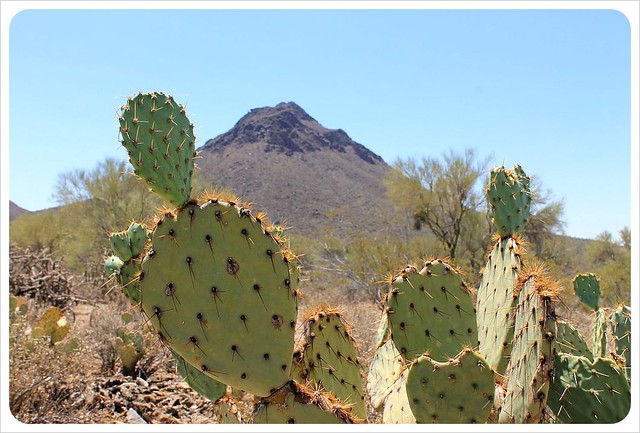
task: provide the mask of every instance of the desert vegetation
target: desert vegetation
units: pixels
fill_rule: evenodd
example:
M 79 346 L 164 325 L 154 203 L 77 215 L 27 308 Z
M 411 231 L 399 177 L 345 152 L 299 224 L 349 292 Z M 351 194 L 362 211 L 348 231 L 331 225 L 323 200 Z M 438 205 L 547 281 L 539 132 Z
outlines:
M 263 420 L 265 404 L 280 408 L 290 394 L 322 413 L 335 414 L 338 421 L 416 422 L 393 414 L 390 407 L 408 404 L 401 384 L 414 365 L 448 368 L 465 357 L 488 355 L 471 351 L 473 340 L 439 360 L 433 347 L 416 345 L 413 358 L 397 353 L 390 359 L 400 359 L 396 388 L 379 398 L 370 371 L 385 355 L 379 349 L 395 335 L 403 334 L 406 321 L 387 319 L 394 301 L 411 292 L 412 284 L 433 269 L 456 275 L 456 290 L 465 286 L 466 311 L 472 313 L 488 277 L 487 263 L 503 245 L 513 245 L 520 280 L 517 293 L 531 291 L 523 308 L 530 308 L 530 298 L 547 308 L 553 300 L 553 320 L 571 322 L 581 336 L 590 336 L 599 325 L 605 342 L 598 355 L 620 354 L 614 329 L 597 323 L 609 322 L 619 303 L 630 304 L 630 231 L 622 228 L 619 241 L 606 231 L 591 241 L 563 236 L 562 201 L 554 201 L 538 179 L 526 180 L 526 214 L 521 228 L 504 230 L 487 201 L 484 188 L 493 183 L 487 163 L 472 150 L 419 160 L 396 160 L 385 179 L 389 212 L 381 213 L 375 227 L 362 228 L 358 219 L 348 218 L 338 209 L 325 215 L 326 224 L 315 229 L 313 235 L 290 232 L 278 225 L 269 225 L 268 218 L 226 191 L 213 190 L 195 175 L 191 183 L 190 161 L 180 171 L 189 175 L 187 184 L 157 196 L 158 178 L 147 184 L 137 178 L 145 164 L 105 160 L 89 171 L 61 173 L 55 194 L 61 206 L 53 211 L 22 215 L 11 224 L 10 281 L 11 303 L 10 352 L 10 408 L 21 422 L 68 423 L 146 422 L 151 423 L 249 422 Z M 150 275 L 149 264 L 199 224 L 201 214 L 214 221 L 212 231 L 250 221 L 242 230 L 242 242 L 225 250 L 226 270 L 214 287 L 237 284 L 254 294 L 249 312 L 267 310 L 274 303 L 286 313 L 272 315 L 277 333 L 260 337 L 271 344 L 280 339 L 282 323 L 290 324 L 291 331 L 282 353 L 292 361 L 280 380 L 275 372 L 261 373 L 277 382 L 242 385 L 246 371 L 238 372 L 241 381 L 229 382 L 210 368 L 201 348 L 209 343 L 208 324 L 185 297 L 174 296 L 173 281 L 163 282 L 164 295 L 150 302 L 138 297 Z M 343 354 L 354 348 L 348 359 L 357 365 L 356 373 L 346 372 L 341 381 L 351 384 L 363 401 L 327 388 L 331 379 L 314 377 L 315 372 L 342 374 L 329 369 L 315 369 L 309 358 L 326 359 L 333 354 L 315 352 L 310 341 L 321 333 L 312 326 L 324 319 L 347 332 L 350 345 L 328 351 Z M 242 284 L 235 248 L 263 245 L 269 258 L 260 265 L 286 283 L 286 295 L 276 301 L 262 292 L 259 283 Z M 180 332 L 170 317 L 180 304 L 198 318 L 187 349 L 170 341 Z M 187 257 L 186 284 L 199 289 L 200 259 L 217 251 L 210 236 Z M 599 290 L 595 308 L 576 295 L 575 275 L 593 273 Z M 227 340 L 234 364 L 251 366 L 249 355 Z M 507 366 L 488 363 L 486 371 L 501 371 L 497 390 L 508 390 Z M 140 248 L 133 249 L 132 220 L 146 228 Z M 541 410 L 536 416 L 515 422 L 555 421 L 554 412 Z M 515 421 L 498 413 L 499 406 L 476 421 Z M 249 331 L 246 315 L 236 310 L 227 317 L 241 317 L 236 329 Z M 356 212 L 374 221 L 376 209 L 362 208 Z M 528 262 L 546 265 L 519 269 L 521 254 Z M 196 149 L 176 144 L 186 156 L 190 160 Z M 224 299 L 213 297 L 219 318 Z M 406 301 L 418 317 L 424 315 L 414 302 Z M 454 293 L 448 282 L 440 284 L 445 293 Z M 495 379 L 488 378 L 492 398 Z M 129 126 L 120 119 L 123 136 Z M 328 339 L 324 344 L 332 349 L 335 340 Z M 162 268 L 171 269 L 172 261 L 165 261 Z M 294 416 L 306 420 L 304 410 Z M 189 224 L 172 225 L 181 218 Z M 497 355 L 505 363 L 509 355 Z

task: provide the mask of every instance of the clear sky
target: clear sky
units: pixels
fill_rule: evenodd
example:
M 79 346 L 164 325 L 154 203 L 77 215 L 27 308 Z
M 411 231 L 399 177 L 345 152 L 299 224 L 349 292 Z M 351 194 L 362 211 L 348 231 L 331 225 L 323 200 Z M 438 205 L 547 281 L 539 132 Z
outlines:
M 116 114 L 127 96 L 138 91 L 163 90 L 185 105 L 196 130 L 199 145 L 225 131 L 252 108 L 272 105 L 293 100 L 327 128 L 343 128 L 351 137 L 392 163 L 398 157 L 439 156 L 450 149 L 460 151 L 473 146 L 481 157 L 492 156 L 491 165 L 513 166 L 516 162 L 551 190 L 555 199 L 564 199 L 567 235 L 591 238 L 605 230 L 614 234 L 631 223 L 631 27 L 624 14 L 613 10 L 148 10 L 24 10 L 11 19 L 9 31 L 9 198 L 29 211 L 57 205 L 51 196 L 58 174 L 75 169 L 90 169 L 107 157 L 125 158 L 125 150 L 118 145 Z

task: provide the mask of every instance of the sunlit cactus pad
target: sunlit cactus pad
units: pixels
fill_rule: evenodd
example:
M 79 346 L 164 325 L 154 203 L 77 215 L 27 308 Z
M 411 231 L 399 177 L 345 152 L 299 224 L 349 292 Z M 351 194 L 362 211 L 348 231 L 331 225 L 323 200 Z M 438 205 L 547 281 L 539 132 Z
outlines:
M 129 98 L 121 110 L 119 117 L 121 143 L 126 148 L 135 173 L 147 182 L 152 190 L 178 208 L 189 200 L 191 190 L 191 182 L 196 154 L 194 128 L 187 117 L 184 107 L 174 101 L 173 97 L 160 92 L 141 93 Z
M 352 415 L 361 419 L 366 419 L 367 415 L 361 366 L 357 354 L 357 347 L 351 333 L 351 328 L 344 318 L 344 313 L 337 308 L 322 306 L 308 312 L 304 322 L 304 343 L 302 360 L 304 365 L 306 379 L 321 386 L 345 404 L 352 406 Z
M 410 366 L 407 381 L 406 390 L 409 403 L 413 413 L 418 423 L 484 423 L 489 418 L 493 405 L 495 382 L 494 373 L 481 355 L 469 349 L 465 349 L 456 357 L 446 362 L 437 362 L 425 355 L 421 357 Z
M 478 343 L 478 337 L 474 305 L 468 289 L 458 272 L 450 265 L 440 260 L 426 261 L 422 270 L 418 271 L 414 266 L 407 267 L 392 279 L 391 288 L 385 299 L 386 311 L 388 316 L 392 339 L 401 355 L 407 360 L 412 360 L 426 352 L 435 360 L 445 361 L 454 356 L 467 346 L 475 347 Z
M 395 346 L 392 340 L 386 340 L 376 351 L 370 365 L 368 373 L 366 389 L 371 401 L 371 405 L 377 410 L 381 408 L 387 395 L 391 392 L 393 386 L 402 373 L 403 365 L 402 358 Z
M 512 170 L 507 170 L 503 166 L 492 169 L 490 173 L 490 180 L 486 189 L 486 193 L 493 217 L 494 223 L 498 232 L 502 237 L 520 233 L 529 217 L 531 201 L 530 184 L 530 179 L 518 164 Z
M 499 423 L 536 423 L 541 420 L 547 400 L 550 374 L 554 366 L 555 314 L 552 302 L 557 298 L 558 288 L 536 270 L 529 273 L 521 278 L 522 288 L 519 293 L 516 312 L 514 336 L 510 360 L 506 370 L 507 384 L 505 398 L 499 417 Z
M 594 363 L 587 358 L 568 354 L 558 354 L 553 380 L 548 401 L 549 406 L 559 422 L 570 423 L 615 423 L 624 419 L 630 411 L 630 388 L 622 369 L 611 360 L 597 357 Z
M 152 244 L 143 262 L 140 278 L 143 310 L 163 342 L 189 363 L 216 380 L 259 396 L 266 396 L 286 382 L 289 374 L 297 313 L 297 297 L 298 271 L 295 258 L 262 221 L 254 216 L 246 207 L 216 199 L 210 199 L 200 206 L 192 201 L 176 213 L 168 213 L 158 221 L 151 240 Z
M 383 414 L 383 423 L 388 424 L 416 424 L 416 419 L 410 407 L 406 386 L 407 384 L 408 369 L 404 369 L 402 373 L 395 382 L 385 400 Z
M 517 297 L 518 278 L 522 265 L 522 249 L 514 237 L 499 238 L 489 254 L 487 263 L 482 273 L 482 277 L 477 294 L 477 320 L 479 347 L 480 354 L 485 357 L 492 369 L 501 374 L 505 371 L 509 357 L 513 335 Z
M 343 423 L 353 423 L 357 421 L 351 414 L 350 409 L 329 393 L 327 393 L 319 388 L 310 388 L 291 380 L 267 398 L 263 398 L 256 407 L 253 417 L 253 424 L 320 424 Z

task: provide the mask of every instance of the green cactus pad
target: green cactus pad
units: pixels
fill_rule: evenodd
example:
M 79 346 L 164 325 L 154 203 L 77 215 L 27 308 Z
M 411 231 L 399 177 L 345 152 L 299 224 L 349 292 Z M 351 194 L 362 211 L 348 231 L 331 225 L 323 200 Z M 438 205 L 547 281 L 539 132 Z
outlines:
M 557 352 L 587 357 L 591 361 L 593 361 L 593 355 L 586 342 L 582 336 L 579 333 L 577 329 L 567 322 L 558 320 L 556 323 L 556 336 L 555 341 L 557 349 Z
M 517 296 L 518 276 L 522 268 L 521 249 L 514 237 L 499 238 L 488 256 L 488 260 L 482 273 L 482 279 L 477 292 L 477 322 L 479 346 L 479 352 L 486 360 L 494 371 L 501 374 L 505 372 L 510 353 L 514 330 L 515 310 L 517 303 Z
M 424 267 L 419 273 L 413 265 L 406 268 L 392 279 L 390 292 L 385 297 L 386 311 L 388 315 L 392 338 L 397 348 L 405 360 L 412 360 L 426 352 L 434 359 L 444 361 L 458 353 L 466 346 L 475 347 L 478 342 L 478 337 L 474 306 L 469 292 L 459 273 L 450 265 L 440 260 L 427 261 Z
M 469 349 L 465 349 L 459 355 L 447 362 L 438 362 L 431 359 L 427 356 L 423 356 L 410 365 L 407 379 L 406 392 L 412 412 L 418 423 L 483 423 L 487 421 L 492 410 L 495 386 L 495 380 L 494 373 L 481 355 Z
M 594 356 L 599 357 L 605 357 L 607 350 L 607 337 L 606 333 L 607 323 L 607 318 L 606 314 L 604 310 L 599 308 L 594 312 L 595 316 L 594 320 L 593 329 L 592 352 Z
M 199 369 L 190 364 L 174 352 L 172 352 L 176 362 L 177 370 L 183 379 L 193 390 L 209 399 L 210 401 L 215 402 L 224 396 L 227 390 L 227 385 L 213 379 L 205 374 Z
M 599 308 L 600 290 L 600 283 L 598 277 L 591 273 L 577 274 L 573 280 L 574 291 L 581 301 L 595 311 Z
M 139 256 L 144 250 L 146 243 L 148 239 L 148 232 L 146 228 L 140 224 L 135 222 L 130 224 L 127 233 L 129 239 L 131 254 L 134 258 Z
M 263 398 L 254 410 L 253 419 L 253 424 L 319 424 L 342 423 L 353 423 L 358 421 L 352 417 L 349 409 L 341 404 L 336 398 L 320 389 L 312 389 L 291 380 L 267 398 Z
M 140 261 L 134 259 L 124 265 L 120 270 L 119 281 L 122 291 L 132 305 L 139 305 L 141 298 L 139 275 L 141 267 Z
M 107 258 L 104 265 L 105 269 L 105 273 L 110 277 L 114 275 L 119 276 L 121 270 L 125 263 L 117 256 L 113 255 Z
M 380 347 L 384 342 L 388 340 L 389 336 L 388 316 L 386 311 L 383 309 L 379 323 L 378 329 L 376 330 L 375 343 L 375 347 Z
M 625 305 L 619 305 L 612 313 L 610 316 L 610 324 L 615 346 L 616 355 L 622 359 L 628 379 L 630 380 L 631 376 L 631 308 Z
M 150 249 L 145 256 L 140 277 L 143 310 L 163 342 L 188 362 L 216 380 L 259 396 L 268 395 L 288 380 L 291 363 L 297 314 L 297 297 L 298 271 L 296 261 L 288 249 L 268 231 L 267 227 L 245 207 L 211 198 L 201 206 L 191 202 L 175 214 L 168 214 L 159 220 L 152 236 Z
M 507 383 L 505 398 L 499 417 L 499 423 L 536 423 L 541 420 L 548 395 L 550 373 L 554 367 L 553 351 L 555 336 L 555 314 L 552 302 L 557 296 L 557 287 L 536 272 L 532 272 L 528 276 L 521 278 L 522 284 L 516 309 L 515 328 L 511 354 L 506 373 Z
M 370 365 L 367 378 L 367 392 L 370 397 L 371 404 L 375 410 L 380 410 L 386 397 L 392 390 L 393 386 L 402 373 L 403 367 L 402 357 L 396 348 L 392 340 L 389 339 L 380 346 L 376 351 Z
M 384 424 L 415 424 L 416 420 L 411 409 L 407 395 L 406 387 L 407 383 L 408 369 L 405 369 L 393 385 L 391 390 L 385 400 L 382 420 Z
M 569 354 L 559 353 L 556 359 L 556 366 L 548 400 L 548 404 L 559 422 L 568 423 L 615 423 L 624 419 L 629 412 L 631 403 L 631 394 L 629 385 L 622 370 L 611 360 L 597 357 L 594 363 L 586 358 Z
M 181 206 L 188 201 L 191 190 L 191 182 L 196 154 L 194 128 L 187 117 L 183 106 L 176 103 L 172 97 L 159 92 L 141 93 L 129 98 L 127 102 L 121 109 L 119 120 L 122 145 L 126 148 L 135 173 L 147 182 L 152 190 L 176 207 Z
M 513 171 L 505 169 L 503 166 L 492 169 L 490 173 L 490 180 L 486 190 L 488 202 L 492 211 L 494 223 L 500 236 L 504 237 L 520 233 L 529 217 L 531 201 L 530 184 L 530 179 L 518 164 Z
M 109 236 L 109 243 L 114 253 L 124 262 L 129 261 L 132 257 L 129 237 L 127 231 L 123 232 L 113 233 Z
M 344 319 L 344 315 L 339 309 L 331 307 L 320 307 L 309 312 L 304 321 L 304 329 L 303 333 L 305 340 L 302 359 L 304 364 L 305 377 L 314 383 L 318 384 L 337 398 L 343 403 L 352 407 L 351 414 L 359 419 L 367 419 L 367 410 L 365 405 L 361 366 L 357 356 L 357 349 L 354 340 L 351 335 L 350 326 Z

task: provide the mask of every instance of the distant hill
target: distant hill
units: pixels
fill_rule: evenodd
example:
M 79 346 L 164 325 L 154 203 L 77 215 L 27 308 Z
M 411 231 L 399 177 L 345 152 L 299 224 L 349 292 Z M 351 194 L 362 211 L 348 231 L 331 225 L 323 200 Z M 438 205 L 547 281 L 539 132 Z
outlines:
M 21 207 L 12 201 L 9 201 L 9 210 L 10 222 L 22 214 L 27 213 L 32 213 L 32 212 Z
M 265 211 L 272 221 L 285 223 L 291 233 L 309 234 L 317 233 L 319 227 L 326 224 L 328 215 L 338 215 L 341 224 L 336 227 L 336 233 L 344 232 L 357 223 L 358 227 L 376 229 L 389 206 L 383 179 L 391 168 L 381 157 L 353 140 L 341 129 L 327 129 L 292 101 L 271 107 L 255 108 L 239 120 L 232 129 L 208 141 L 199 149 L 201 158 L 196 161 L 204 183 L 226 187 L 245 200 L 256 204 L 254 209 Z

